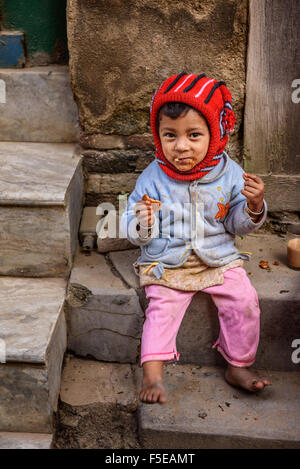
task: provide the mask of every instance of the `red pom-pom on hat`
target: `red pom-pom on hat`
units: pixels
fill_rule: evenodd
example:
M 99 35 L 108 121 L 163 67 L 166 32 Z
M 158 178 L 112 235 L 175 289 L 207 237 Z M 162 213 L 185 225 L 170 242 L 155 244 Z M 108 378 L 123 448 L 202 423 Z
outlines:
M 225 111 L 222 117 L 222 122 L 224 126 L 226 132 L 230 133 L 230 134 L 234 132 L 234 125 L 236 121 L 235 115 L 233 111 L 227 108 L 225 108 Z

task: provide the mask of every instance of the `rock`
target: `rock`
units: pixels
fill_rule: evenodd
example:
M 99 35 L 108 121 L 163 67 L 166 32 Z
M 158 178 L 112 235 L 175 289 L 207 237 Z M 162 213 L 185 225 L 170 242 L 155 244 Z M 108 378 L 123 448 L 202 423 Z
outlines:
M 122 136 L 117 135 L 113 135 L 97 134 L 87 135 L 81 132 L 80 137 L 80 144 L 85 148 L 92 148 L 100 150 L 117 149 L 125 149 L 125 144 Z
M 128 136 L 103 134 L 86 134 L 82 131 L 80 137 L 80 142 L 83 148 L 90 149 L 104 150 L 115 149 L 136 148 L 144 150 L 155 150 L 152 135 L 136 134 Z
M 119 194 L 122 192 L 132 192 L 135 186 L 136 180 L 139 175 L 132 173 L 133 174 L 123 173 L 119 174 L 90 174 L 88 180 L 87 193 L 106 194 Z
M 105 151 L 87 150 L 83 151 L 83 164 L 89 172 L 112 173 L 123 173 L 137 171 L 141 171 L 154 160 L 154 152 L 137 149 L 130 150 L 109 150 Z
M 88 177 L 86 192 L 86 204 L 92 206 L 97 206 L 102 203 L 107 202 L 111 203 L 116 208 L 114 209 L 119 210 L 119 202 L 118 197 L 122 192 L 129 194 L 134 190 L 137 178 L 138 178 L 139 174 L 135 173 L 107 174 L 99 174 L 91 173 Z

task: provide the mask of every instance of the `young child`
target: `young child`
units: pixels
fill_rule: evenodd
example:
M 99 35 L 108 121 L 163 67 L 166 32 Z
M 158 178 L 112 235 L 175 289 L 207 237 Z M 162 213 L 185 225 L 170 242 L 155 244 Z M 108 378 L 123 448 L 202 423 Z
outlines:
M 227 132 L 232 132 L 235 118 L 231 103 L 231 94 L 224 82 L 218 82 L 205 76 L 184 73 L 169 77 L 154 94 L 151 105 L 151 126 L 156 148 L 156 158 L 141 174 L 131 195 L 121 221 L 121 230 L 133 244 L 140 246 L 142 254 L 134 265 L 135 271 L 140 278 L 140 285 L 144 286 L 149 303 L 143 328 L 141 348 L 141 364 L 143 368 L 143 380 L 140 398 L 145 403 L 166 403 L 166 394 L 163 384 L 163 363 L 180 359 L 176 347 L 176 337 L 185 312 L 193 297 L 198 291 L 209 293 L 217 307 L 220 325 L 219 337 L 214 345 L 227 362 L 225 377 L 228 383 L 255 392 L 271 384 L 248 369 L 254 362 L 259 339 L 259 320 L 260 312 L 257 295 L 243 267 L 244 260 L 249 260 L 250 253 L 239 252 L 234 243 L 235 235 L 247 235 L 260 227 L 266 219 L 267 207 L 264 197 L 264 184 L 258 176 L 244 172 L 238 164 L 231 160 L 224 150 L 228 140 Z

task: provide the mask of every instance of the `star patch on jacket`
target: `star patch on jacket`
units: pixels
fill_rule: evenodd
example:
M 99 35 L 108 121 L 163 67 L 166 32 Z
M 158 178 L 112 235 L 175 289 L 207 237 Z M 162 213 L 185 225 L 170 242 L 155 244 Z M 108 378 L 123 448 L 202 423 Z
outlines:
M 217 203 L 219 210 L 216 216 L 215 215 L 215 219 L 220 218 L 220 220 L 225 217 L 229 209 L 229 201 L 226 205 L 219 203 Z

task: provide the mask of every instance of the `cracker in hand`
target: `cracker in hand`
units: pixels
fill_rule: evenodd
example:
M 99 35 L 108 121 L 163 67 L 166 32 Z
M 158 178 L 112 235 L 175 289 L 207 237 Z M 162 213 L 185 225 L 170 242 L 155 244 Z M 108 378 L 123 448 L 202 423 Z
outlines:
M 155 212 L 159 211 L 161 206 L 161 201 L 150 198 L 147 194 L 144 194 L 144 196 L 142 198 L 143 201 L 147 201 L 151 203 L 154 212 Z

